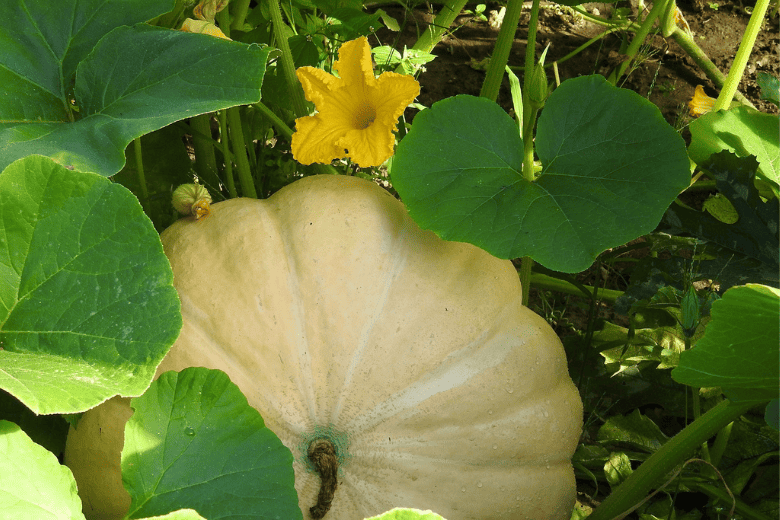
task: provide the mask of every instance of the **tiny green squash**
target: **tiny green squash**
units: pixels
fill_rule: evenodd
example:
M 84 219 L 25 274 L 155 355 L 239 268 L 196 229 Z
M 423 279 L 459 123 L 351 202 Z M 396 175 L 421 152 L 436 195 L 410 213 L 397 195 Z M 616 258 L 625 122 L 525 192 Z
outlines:
M 172 266 L 183 313 L 183 331 L 157 372 L 203 366 L 225 371 L 293 454 L 299 504 L 306 519 L 322 514 L 335 520 L 359 520 L 398 507 L 430 509 L 450 520 L 531 519 L 568 519 L 575 501 L 575 480 L 570 460 L 580 436 L 582 407 L 579 395 L 569 376 L 562 344 L 547 323 L 522 304 L 520 283 L 513 265 L 469 244 L 443 241 L 432 232 L 419 230 L 401 203 L 374 183 L 350 176 L 312 176 L 296 181 L 266 200 L 234 199 L 212 205 L 209 219 L 182 219 L 161 234 L 164 248 Z M 85 428 L 70 432 L 66 461 L 74 469 L 84 503 L 121 503 L 114 519 L 127 512 L 127 497 L 105 496 L 116 491 L 78 473 L 117 470 L 105 462 L 89 461 L 83 449 L 74 457 L 79 446 L 97 446 L 105 436 Z M 321 494 L 322 481 L 309 454 L 328 444 L 338 465 L 331 504 Z M 122 429 L 128 415 L 117 413 L 116 429 Z M 121 443 L 113 443 L 117 465 Z

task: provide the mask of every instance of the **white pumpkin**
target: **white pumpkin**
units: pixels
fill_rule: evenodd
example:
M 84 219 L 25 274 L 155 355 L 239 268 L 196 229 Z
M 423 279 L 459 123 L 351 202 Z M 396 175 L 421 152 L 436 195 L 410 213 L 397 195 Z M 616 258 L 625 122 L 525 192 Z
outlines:
M 171 265 L 183 312 L 183 332 L 157 372 L 203 366 L 225 371 L 293 454 L 297 491 L 304 518 L 310 518 L 309 508 L 317 503 L 321 481 L 306 453 L 312 441 L 331 440 L 338 457 L 337 486 L 326 519 L 359 520 L 398 507 L 429 509 L 450 520 L 529 519 L 568 519 L 575 500 L 575 482 L 570 459 L 579 439 L 582 402 L 568 374 L 561 342 L 545 321 L 522 305 L 520 283 L 513 265 L 469 244 L 447 242 L 415 225 L 400 202 L 371 182 L 351 177 L 315 176 L 296 181 L 267 200 L 235 199 L 211 205 L 211 215 L 201 220 L 181 219 L 161 235 Z

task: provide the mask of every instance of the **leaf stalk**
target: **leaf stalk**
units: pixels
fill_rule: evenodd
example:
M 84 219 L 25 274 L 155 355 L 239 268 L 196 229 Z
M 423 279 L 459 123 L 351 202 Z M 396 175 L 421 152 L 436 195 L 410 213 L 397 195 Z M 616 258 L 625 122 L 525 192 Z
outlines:
M 753 12 L 746 28 L 741 42 L 725 82 L 712 110 L 714 112 L 724 108 L 728 108 L 737 91 L 737 88 L 742 78 L 766 12 L 769 4 L 769 0 L 757 0 Z
M 724 400 L 692 423 L 671 439 L 652 455 L 635 471 L 589 516 L 589 520 L 612 520 L 620 517 L 634 505 L 639 502 L 675 468 L 679 465 L 706 441 L 727 425 L 758 404 L 754 403 L 733 403 L 727 399 Z

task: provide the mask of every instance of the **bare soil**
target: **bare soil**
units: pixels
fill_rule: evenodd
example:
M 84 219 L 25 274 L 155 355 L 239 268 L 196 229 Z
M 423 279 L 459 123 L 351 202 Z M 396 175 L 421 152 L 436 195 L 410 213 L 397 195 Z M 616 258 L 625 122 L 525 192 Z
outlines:
M 499 29 L 465 11 L 456 20 L 447 36 L 431 52 L 437 56 L 419 77 L 421 85 L 420 101 L 425 107 L 443 98 L 459 94 L 478 95 L 485 75 L 481 62 L 491 54 Z M 683 50 L 672 40 L 657 35 L 648 38 L 640 60 L 631 67 L 631 72 L 621 85 L 646 97 L 658 106 L 669 123 L 681 129 L 690 121 L 687 105 L 697 85 L 702 85 L 710 96 L 717 96 L 718 89 Z M 731 0 L 696 1 L 697 6 L 683 0 L 678 4 L 693 33 L 696 42 L 722 72 L 727 74 L 749 19 L 750 3 L 742 5 Z M 559 60 L 590 39 L 604 32 L 604 28 L 585 19 L 568 8 L 543 1 L 537 38 L 537 57 L 549 43 L 547 63 Z M 780 70 L 776 52 L 780 43 L 777 17 L 769 17 L 755 45 L 740 91 L 761 111 L 777 114 L 777 107 L 761 99 L 755 79 L 758 71 L 765 71 L 777 76 Z M 615 32 L 588 47 L 573 58 L 558 64 L 560 80 L 593 73 L 607 74 L 622 58 L 619 46 L 634 35 Z M 377 33 L 380 42 L 400 50 L 413 44 L 440 6 L 421 6 L 413 10 L 389 6 L 382 7 L 401 24 L 401 31 L 397 33 L 386 30 Z M 526 3 L 509 60 L 509 66 L 522 67 L 527 41 L 527 25 L 530 14 L 530 1 Z M 616 9 L 630 9 L 635 14 L 639 12 L 636 4 L 621 1 L 616 4 L 604 3 L 582 4 L 590 12 L 609 19 Z M 497 101 L 508 111 L 511 107 L 511 99 L 506 78 Z M 500 11 L 500 3 L 488 3 L 484 14 L 490 19 Z M 477 5 L 468 4 L 467 9 L 473 10 Z M 522 70 L 516 73 L 522 80 Z

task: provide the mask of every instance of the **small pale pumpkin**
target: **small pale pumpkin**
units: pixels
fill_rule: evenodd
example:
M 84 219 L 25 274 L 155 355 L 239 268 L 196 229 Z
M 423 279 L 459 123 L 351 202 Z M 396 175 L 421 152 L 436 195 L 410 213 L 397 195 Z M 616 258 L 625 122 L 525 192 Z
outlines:
M 269 428 L 292 450 L 300 505 L 306 519 L 319 499 L 321 480 L 308 456 L 325 439 L 338 455 L 337 486 L 326 519 L 358 520 L 399 506 L 432 510 L 449 519 L 568 519 L 576 496 L 571 459 L 581 428 L 581 401 L 568 375 L 562 344 L 546 322 L 521 304 L 520 284 L 513 265 L 468 244 L 447 242 L 416 226 L 399 201 L 371 182 L 350 177 L 318 176 L 298 180 L 267 200 L 235 199 L 213 205 L 211 217 L 199 223 L 183 218 L 161 235 L 182 304 L 184 329 L 158 371 L 204 366 L 224 370 L 260 412 Z M 101 490 L 80 487 L 89 502 L 117 500 L 111 497 L 89 496 Z M 95 436 L 69 443 L 99 443 Z

